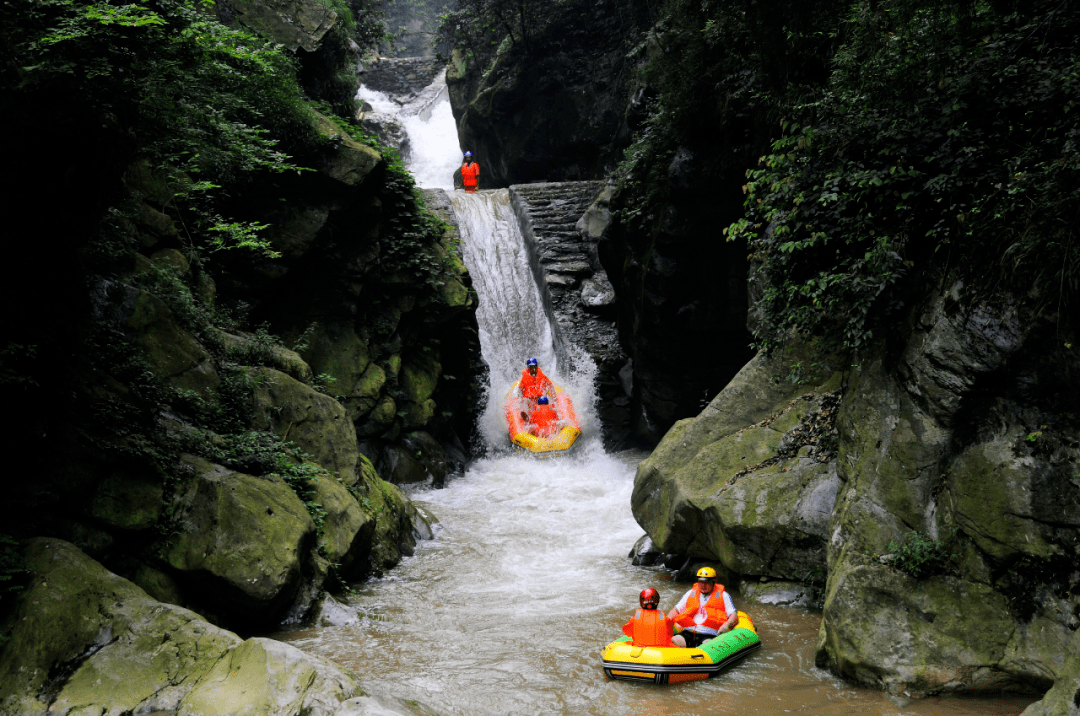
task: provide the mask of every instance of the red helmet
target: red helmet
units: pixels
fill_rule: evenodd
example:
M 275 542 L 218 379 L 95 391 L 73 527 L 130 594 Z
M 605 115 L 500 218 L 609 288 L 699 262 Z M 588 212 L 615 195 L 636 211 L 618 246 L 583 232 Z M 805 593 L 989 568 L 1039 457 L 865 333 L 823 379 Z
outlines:
M 656 609 L 658 605 L 660 597 L 659 593 L 654 588 L 647 588 L 642 590 L 639 596 L 639 600 L 642 608 L 651 609 Z

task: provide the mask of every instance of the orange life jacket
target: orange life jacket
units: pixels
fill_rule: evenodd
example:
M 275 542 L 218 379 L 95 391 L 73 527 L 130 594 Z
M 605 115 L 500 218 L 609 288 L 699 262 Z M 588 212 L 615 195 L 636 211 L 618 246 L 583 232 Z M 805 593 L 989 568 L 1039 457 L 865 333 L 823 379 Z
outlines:
M 521 379 L 519 383 L 519 389 L 522 396 L 531 400 L 535 400 L 551 388 L 552 384 L 549 378 L 544 373 L 538 366 L 535 378 L 532 376 L 527 369 L 523 369 Z
M 536 425 L 537 435 L 541 437 L 548 437 L 556 432 L 558 416 L 555 410 L 549 405 L 538 405 L 534 410 L 530 418 L 530 422 Z
M 638 608 L 633 618 L 623 627 L 623 632 L 631 638 L 633 645 L 645 647 L 672 647 L 673 623 L 667 619 L 665 612 Z
M 723 585 L 716 584 L 703 605 L 701 604 L 700 593 L 700 584 L 694 584 L 693 592 L 688 599 L 684 610 L 674 617 L 675 623 L 685 628 L 698 626 L 717 631 L 728 619 L 725 604 L 723 597 L 724 591 Z M 704 621 L 698 623 L 695 619 L 701 611 Z
M 478 163 L 474 161 L 470 164 L 463 164 L 461 168 L 463 183 L 464 187 L 475 187 L 478 185 L 479 167 Z

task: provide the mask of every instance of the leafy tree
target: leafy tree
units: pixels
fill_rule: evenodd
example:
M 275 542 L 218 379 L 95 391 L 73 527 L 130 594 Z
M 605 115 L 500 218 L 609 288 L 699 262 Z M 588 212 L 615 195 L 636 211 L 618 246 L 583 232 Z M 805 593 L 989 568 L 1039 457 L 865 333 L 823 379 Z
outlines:
M 781 136 L 747 177 L 745 216 L 729 228 L 729 239 L 747 239 L 763 295 L 764 318 L 757 337 L 766 346 L 784 341 L 792 330 L 826 336 L 838 345 L 856 351 L 881 336 L 890 318 L 913 298 L 912 288 L 951 269 L 982 290 L 1011 289 L 1031 294 L 1042 311 L 1063 313 L 1075 304 L 1080 286 L 1080 255 L 1074 235 L 1080 204 L 1079 114 L 1075 111 L 1080 81 L 1080 10 L 1067 3 L 1038 1 L 1025 4 L 974 2 L 959 4 L 927 0 L 853 3 L 829 84 L 815 100 L 789 107 Z

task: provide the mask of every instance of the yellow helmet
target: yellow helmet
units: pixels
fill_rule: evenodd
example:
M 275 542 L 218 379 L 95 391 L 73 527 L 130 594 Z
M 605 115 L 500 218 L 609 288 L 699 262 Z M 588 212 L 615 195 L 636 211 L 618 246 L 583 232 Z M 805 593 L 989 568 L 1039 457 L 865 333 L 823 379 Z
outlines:
M 707 566 L 699 569 L 696 574 L 698 581 L 711 580 L 716 580 L 716 571 L 712 568 Z

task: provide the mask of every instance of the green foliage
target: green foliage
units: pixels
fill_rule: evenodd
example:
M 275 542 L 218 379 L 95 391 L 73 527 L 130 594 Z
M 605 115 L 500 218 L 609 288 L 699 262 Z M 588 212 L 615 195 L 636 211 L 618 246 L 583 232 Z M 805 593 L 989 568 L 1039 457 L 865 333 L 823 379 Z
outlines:
M 326 512 L 316 498 L 315 484 L 321 479 L 336 479 L 333 474 L 314 463 L 312 456 L 305 453 L 290 441 L 284 441 L 269 432 L 245 431 L 229 435 L 222 436 L 217 440 L 204 443 L 200 452 L 210 460 L 247 474 L 279 476 L 289 485 L 301 500 L 316 525 L 317 535 L 321 539 Z
M 957 557 L 953 551 L 953 544 L 958 530 L 955 527 L 946 539 L 938 541 L 916 532 L 910 532 L 900 539 L 890 541 L 888 549 L 892 556 L 890 565 L 917 579 L 939 574 L 951 573 L 955 570 Z
M 477 57 L 486 59 L 494 55 L 504 39 L 523 50 L 527 56 L 533 54 L 540 36 L 556 13 L 559 6 L 565 4 L 568 0 L 458 0 L 455 9 L 447 10 L 441 17 L 438 32 L 439 41 L 443 47 L 458 47 L 476 53 Z
M 101 1 L 43 0 L 0 5 L 0 17 L 11 70 L 4 77 L 4 88 L 19 109 L 15 116 L 29 133 L 50 125 L 69 135 L 70 152 L 80 152 L 79 141 L 107 146 L 110 160 L 124 166 L 139 154 L 166 177 L 176 200 L 169 208 L 190 245 L 190 258 L 197 261 L 202 248 L 210 252 L 239 246 L 267 252 L 267 244 L 254 238 L 252 224 L 222 218 L 217 207 L 223 186 L 234 190 L 261 175 L 301 170 L 284 150 L 283 138 L 293 153 L 309 152 L 320 143 L 297 80 L 295 60 L 274 44 L 249 33 L 225 27 L 192 0 L 159 0 L 144 4 L 116 5 Z M 78 110 L 57 115 L 51 111 L 57 97 L 79 97 Z
M 340 131 L 363 143 L 380 151 L 387 163 L 384 181 L 381 190 L 383 225 L 389 230 L 381 232 L 380 263 L 384 275 L 398 274 L 404 279 L 417 282 L 426 288 L 428 298 L 435 296 L 445 283 L 445 275 L 454 271 L 452 256 L 437 248 L 449 226 L 427 208 L 411 174 L 406 170 L 400 155 L 396 150 L 382 146 L 373 135 L 336 117 L 331 117 Z
M 787 107 L 779 138 L 747 175 L 745 215 L 728 228 L 728 240 L 746 240 L 762 291 L 764 315 L 756 337 L 764 347 L 784 342 L 793 332 L 825 336 L 834 346 L 856 351 L 883 335 L 888 321 L 909 302 L 914 281 L 954 269 L 974 285 L 1032 292 L 1043 311 L 1061 311 L 1075 303 L 1080 287 L 1080 258 L 1073 232 L 1080 209 L 1080 152 L 1075 139 L 1080 133 L 1080 113 L 1073 111 L 1080 87 L 1080 10 L 1067 4 L 1034 1 L 1015 11 L 980 1 L 961 5 L 931 0 L 896 0 L 880 3 L 854 1 L 829 84 L 813 101 Z

